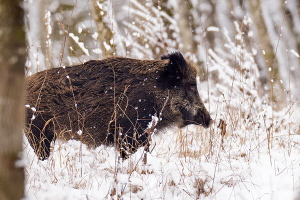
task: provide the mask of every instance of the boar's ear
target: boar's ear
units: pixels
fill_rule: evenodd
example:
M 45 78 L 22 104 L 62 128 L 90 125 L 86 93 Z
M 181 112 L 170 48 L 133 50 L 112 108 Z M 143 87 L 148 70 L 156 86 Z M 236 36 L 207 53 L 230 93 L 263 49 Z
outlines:
M 170 61 L 164 74 L 162 78 L 167 78 L 170 84 L 174 86 L 175 85 L 180 85 L 182 79 L 186 78 L 186 77 L 188 73 L 188 64 L 181 53 L 179 52 L 175 52 L 170 54 L 164 55 L 160 58 L 163 60 L 168 60 Z

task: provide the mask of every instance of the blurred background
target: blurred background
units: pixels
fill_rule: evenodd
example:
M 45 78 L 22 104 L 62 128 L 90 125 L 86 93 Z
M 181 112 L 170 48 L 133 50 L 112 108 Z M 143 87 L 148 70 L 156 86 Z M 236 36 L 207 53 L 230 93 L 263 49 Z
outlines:
M 176 1 L 168 0 L 155 1 L 141 0 L 85 0 L 81 1 L 67 0 L 31 1 L 33 0 L 25 0 L 26 27 L 29 57 L 27 64 L 27 75 L 49 68 L 80 63 L 92 59 L 99 59 L 113 55 L 144 59 L 158 59 L 163 54 L 173 51 L 180 51 L 199 68 L 200 80 L 217 79 L 217 70 L 211 71 L 212 62 L 221 62 L 242 73 L 253 73 L 246 70 L 258 70 L 256 86 L 261 94 L 270 93 L 272 101 L 279 102 L 300 98 L 300 92 L 298 88 L 300 84 L 300 63 L 299 59 L 300 43 L 300 2 L 296 0 L 253 0 L 249 1 L 237 0 L 200 0 L 180 0 Z

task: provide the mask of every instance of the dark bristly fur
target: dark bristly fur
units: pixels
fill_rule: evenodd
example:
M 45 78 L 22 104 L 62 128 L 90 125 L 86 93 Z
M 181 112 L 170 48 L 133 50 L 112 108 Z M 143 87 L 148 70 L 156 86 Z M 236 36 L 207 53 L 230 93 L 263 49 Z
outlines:
M 119 57 L 113 57 L 102 60 L 92 60 L 80 65 L 51 69 L 39 72 L 27 78 L 26 95 L 27 102 L 26 119 L 26 135 L 37 156 L 42 160 L 47 159 L 50 153 L 50 143 L 57 138 L 72 139 L 79 140 L 90 147 L 96 147 L 102 144 L 107 145 L 115 145 L 120 151 L 123 158 L 135 152 L 137 148 L 146 144 L 148 140 L 145 130 L 154 115 L 159 116 L 160 120 L 156 126 L 157 130 L 172 125 L 183 127 L 189 124 L 196 124 L 208 127 L 211 121 L 210 115 L 204 106 L 198 94 L 196 83 L 196 69 L 188 63 L 179 52 L 162 56 L 162 60 L 141 60 Z

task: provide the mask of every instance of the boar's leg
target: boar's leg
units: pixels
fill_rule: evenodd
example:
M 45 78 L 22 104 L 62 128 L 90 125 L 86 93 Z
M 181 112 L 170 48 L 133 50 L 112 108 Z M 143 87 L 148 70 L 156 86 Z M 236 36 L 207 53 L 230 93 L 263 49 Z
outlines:
M 51 120 L 46 121 L 41 117 L 43 116 L 39 115 L 29 124 L 28 123 L 28 127 L 27 134 L 26 135 L 31 146 L 34 150 L 35 154 L 37 155 L 40 160 L 44 160 L 48 158 L 50 154 L 50 144 L 54 137 L 53 126 L 53 124 Z

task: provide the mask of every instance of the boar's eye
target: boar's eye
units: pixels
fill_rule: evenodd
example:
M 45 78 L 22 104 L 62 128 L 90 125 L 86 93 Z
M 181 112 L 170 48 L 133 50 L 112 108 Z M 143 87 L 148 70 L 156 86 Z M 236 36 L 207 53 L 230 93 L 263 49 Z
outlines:
M 189 84 L 189 90 L 190 88 L 193 92 L 197 92 L 197 85 L 195 84 L 191 84 L 190 86 Z
M 189 85 L 189 90 L 195 94 L 195 93 L 198 94 L 198 92 L 197 85 Z

